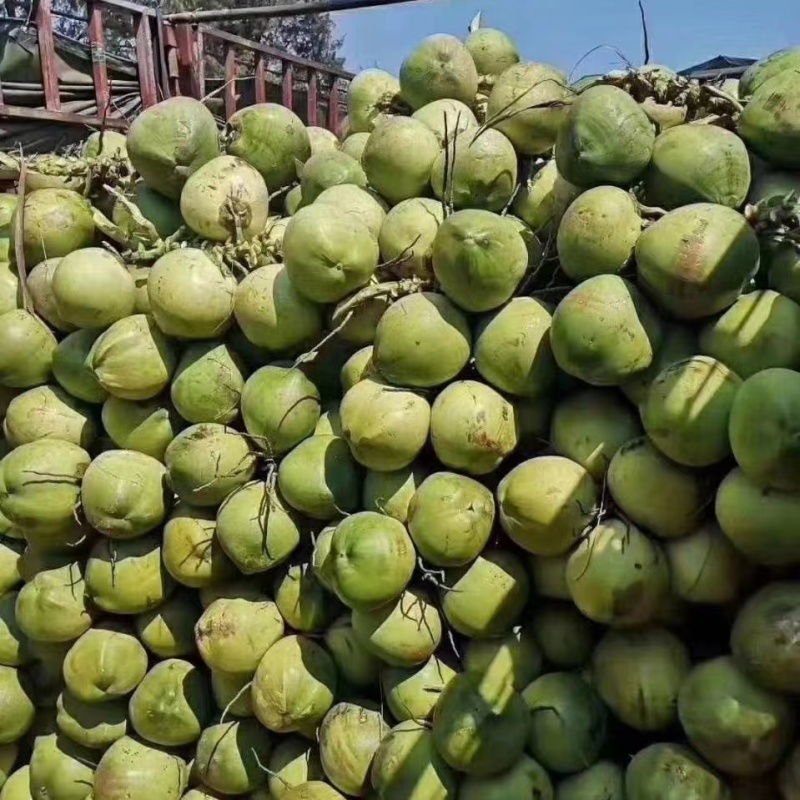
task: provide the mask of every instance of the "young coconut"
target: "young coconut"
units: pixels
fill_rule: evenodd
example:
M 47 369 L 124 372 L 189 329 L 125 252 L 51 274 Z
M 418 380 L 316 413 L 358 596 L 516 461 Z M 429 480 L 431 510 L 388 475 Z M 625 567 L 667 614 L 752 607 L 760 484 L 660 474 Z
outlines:
M 433 101 L 423 106 L 412 114 L 412 118 L 424 123 L 433 131 L 442 147 L 463 131 L 472 128 L 477 128 L 478 124 L 475 114 L 469 106 L 458 100 L 448 98 Z
M 67 800 L 78 800 L 85 795 L 86 787 L 92 785 L 95 767 L 99 759 L 97 753 L 73 741 L 65 735 L 57 733 L 49 733 L 35 738 L 30 760 L 30 788 L 32 797 L 58 797 Z
M 385 115 L 392 113 L 399 101 L 400 83 L 394 76 L 383 70 L 374 68 L 361 71 L 353 79 L 348 87 L 347 101 L 349 128 L 349 135 L 363 132 L 370 133 Z
M 10 388 L 28 388 L 47 383 L 50 376 L 54 352 L 57 346 L 57 340 L 49 328 L 34 315 L 22 309 L 14 309 L 0 314 L 0 385 Z
M 85 402 L 96 404 L 104 402 L 108 396 L 107 391 L 99 384 L 87 362 L 88 353 L 103 331 L 92 329 L 82 329 L 69 334 L 59 342 L 53 354 L 52 367 L 53 377 L 68 394 Z
M 292 629 L 304 633 L 323 633 L 339 609 L 335 603 L 331 603 L 329 594 L 315 576 L 310 564 L 306 562 L 292 564 L 280 572 L 274 583 L 274 593 L 275 601 L 281 615 Z
M 48 258 L 33 267 L 27 275 L 27 286 L 36 314 L 44 320 L 51 327 L 58 331 L 67 332 L 75 331 L 76 326 L 69 323 L 60 316 L 57 309 L 56 300 L 52 288 L 53 276 L 62 258 Z M 16 308 L 22 307 L 21 293 L 19 303 L 16 298 L 19 291 L 19 279 L 16 272 L 12 272 L 9 264 L 8 271 L 2 273 L 3 280 L 8 282 L 9 298 L 14 298 L 3 308 L 3 312 Z
M 384 261 L 392 263 L 392 273 L 400 277 L 416 277 L 424 280 L 432 277 L 432 258 L 433 244 L 444 217 L 442 204 L 432 199 L 422 197 L 402 201 L 389 210 L 381 227 L 378 238 L 381 256 Z
M 600 761 L 589 768 L 561 780 L 556 787 L 556 800 L 595 800 L 599 798 L 606 800 L 625 800 L 625 779 L 623 770 L 613 762 L 607 761 Z
M 340 142 L 337 134 L 325 128 L 317 126 L 306 126 L 306 131 L 309 137 L 312 157 L 318 154 L 340 150 Z
M 554 666 L 565 670 L 583 667 L 588 661 L 595 647 L 596 633 L 595 626 L 571 603 L 554 602 L 550 601 L 537 606 L 532 615 L 530 622 L 530 634 L 541 649 L 540 658 Z M 565 588 L 566 599 L 570 600 L 568 590 Z M 534 579 L 534 588 L 538 588 Z
M 59 731 L 67 739 L 85 748 L 104 751 L 116 740 L 126 735 L 128 731 L 127 703 L 124 699 L 102 703 L 86 703 L 74 697 L 64 690 L 58 697 L 56 703 L 56 723 Z
M 103 404 L 101 414 L 104 430 L 119 448 L 141 452 L 163 461 L 167 447 L 184 426 L 184 422 L 170 404 L 161 397 L 139 402 L 109 396 Z
M 393 718 L 399 721 L 412 720 L 426 720 L 431 717 L 445 687 L 457 674 L 452 668 L 435 656 L 431 656 L 423 665 L 412 668 L 403 668 L 383 666 L 380 672 L 380 681 L 382 692 Z
M 363 188 L 367 187 L 367 177 L 361 163 L 337 149 L 327 149 L 311 156 L 305 164 L 296 166 L 300 180 L 302 205 L 306 206 L 313 203 L 324 190 L 333 186 L 345 184 L 352 184 Z
M 324 638 L 325 645 L 335 663 L 338 672 L 348 685 L 365 688 L 374 687 L 378 681 L 388 668 L 360 642 L 352 626 L 351 615 L 348 613 L 336 619 L 325 631 Z
M 201 610 L 194 596 L 180 589 L 164 602 L 155 608 L 137 615 L 133 621 L 137 636 L 150 652 L 161 659 L 185 657 L 194 658 L 197 652 L 195 637 L 195 626 L 201 614 Z
M 555 161 L 551 160 L 539 167 L 525 183 L 521 184 L 512 206 L 514 214 L 528 225 L 536 234 L 546 238 L 555 234 L 563 216 L 570 204 L 581 194 L 582 190 L 566 181 L 559 173 Z
M 420 486 L 428 476 L 428 470 L 423 464 L 415 462 L 407 467 L 395 471 L 383 472 L 368 470 L 364 476 L 361 499 L 364 510 L 378 512 L 394 518 L 405 524 L 409 519 L 411 501 Z

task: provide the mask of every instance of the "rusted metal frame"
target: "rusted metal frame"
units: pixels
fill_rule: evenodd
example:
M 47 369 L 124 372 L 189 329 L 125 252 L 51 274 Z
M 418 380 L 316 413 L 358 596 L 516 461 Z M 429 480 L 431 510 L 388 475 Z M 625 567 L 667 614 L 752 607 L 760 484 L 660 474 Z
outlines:
M 338 132 L 341 120 L 340 105 L 340 82 L 335 76 L 332 80 L 328 97 L 328 115 L 327 113 L 328 128 L 338 136 Z
M 237 87 L 238 67 L 236 57 L 236 51 L 234 45 L 228 43 L 225 48 L 225 81 L 223 92 L 225 113 L 226 119 L 231 117 L 235 113 L 237 104 Z
M 267 102 L 266 83 L 267 78 L 265 57 L 261 54 L 256 54 L 256 59 L 254 75 L 255 84 L 254 89 L 255 102 L 259 104 Z
M 151 16 L 143 13 L 138 15 L 135 21 L 135 32 L 136 54 L 141 97 L 143 107 L 148 108 L 159 101 L 155 70 L 153 39 L 151 25 Z
M 106 128 L 125 130 L 128 126 L 128 121 L 121 117 L 108 117 L 104 120 L 102 116 L 63 111 L 53 111 L 45 109 L 34 108 L 11 105 L 0 104 L 0 117 L 4 117 L 25 120 L 37 120 L 45 122 L 52 122 L 83 125 L 89 127 L 101 127 L 104 123 Z
M 110 101 L 110 88 L 106 60 L 105 35 L 103 21 L 103 7 L 101 3 L 88 0 L 87 7 L 89 18 L 89 25 L 88 29 L 93 75 L 93 80 L 98 111 L 103 114 L 107 111 Z
M 282 105 L 290 110 L 293 110 L 294 102 L 294 69 L 292 63 L 285 61 L 281 61 L 282 75 Z
M 319 82 L 317 70 L 309 70 L 307 86 L 307 124 L 310 126 L 316 126 L 318 122 L 319 110 Z
M 61 107 L 59 94 L 58 79 L 56 71 L 56 54 L 54 42 L 51 0 L 38 0 L 36 10 L 36 18 L 38 45 L 39 49 L 46 109 L 50 111 L 58 111 Z

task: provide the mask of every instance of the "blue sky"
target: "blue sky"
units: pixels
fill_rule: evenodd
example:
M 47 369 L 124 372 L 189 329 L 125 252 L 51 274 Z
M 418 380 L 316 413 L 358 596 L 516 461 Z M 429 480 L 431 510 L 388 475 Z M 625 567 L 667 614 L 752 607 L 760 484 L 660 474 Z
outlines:
M 549 62 L 569 72 L 583 55 L 598 44 L 614 45 L 638 66 L 642 60 L 641 28 L 636 0 L 427 0 L 395 6 L 336 13 L 338 29 L 345 37 L 344 51 L 347 68 L 353 71 L 378 66 L 396 74 L 405 55 L 421 39 L 436 32 L 464 36 L 471 19 L 482 9 L 486 25 L 503 29 L 516 39 L 524 60 Z M 718 54 L 758 57 L 783 47 L 800 44 L 800 0 L 645 0 L 653 62 L 679 69 L 704 61 Z M 576 72 L 576 76 L 622 67 L 618 56 L 607 50 L 592 54 Z

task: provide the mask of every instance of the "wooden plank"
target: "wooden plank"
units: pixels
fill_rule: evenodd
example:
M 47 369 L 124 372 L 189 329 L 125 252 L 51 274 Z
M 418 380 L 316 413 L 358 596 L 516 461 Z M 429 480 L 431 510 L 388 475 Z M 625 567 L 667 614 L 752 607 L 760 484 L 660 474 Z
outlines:
M 318 81 L 318 74 L 316 70 L 309 70 L 307 89 L 307 125 L 315 127 L 318 123 L 319 100 Z
M 153 41 L 149 15 L 139 14 L 136 20 L 136 54 L 138 65 L 138 74 L 143 107 L 147 108 L 157 103 L 159 99 L 155 70 Z
M 236 52 L 234 46 L 229 44 L 225 49 L 225 82 L 223 91 L 226 120 L 236 112 L 237 100 L 236 92 L 237 86 L 238 68 L 236 58 Z
M 154 18 L 157 15 L 155 9 L 148 7 L 136 2 L 131 2 L 131 0 L 103 0 L 103 4 L 109 7 L 117 9 L 122 11 L 126 11 L 138 16 L 142 15 Z
M 292 63 L 282 62 L 282 105 L 293 111 L 294 101 L 294 87 L 293 76 L 294 72 Z
M 264 55 L 258 54 L 256 58 L 254 77 L 255 84 L 254 89 L 255 102 L 258 104 L 265 103 L 267 99 L 266 94 L 266 67 Z
M 196 94 L 192 94 L 196 99 L 201 100 L 206 96 L 206 80 L 205 75 L 206 71 L 205 54 L 205 34 L 199 28 L 195 32 L 193 40 L 194 43 L 193 66 L 195 72 Z
M 88 30 L 93 73 L 93 79 L 98 111 L 102 115 L 108 110 L 110 98 L 110 91 L 106 60 L 105 39 L 103 21 L 103 8 L 101 4 L 89 1 L 88 4 L 89 24 Z
M 328 128 L 338 136 L 338 130 L 340 125 L 341 119 L 339 99 L 339 82 L 335 77 L 331 83 L 328 101 Z
M 39 0 L 37 4 L 36 17 L 39 50 L 46 109 L 52 111 L 57 111 L 61 107 L 59 94 L 58 79 L 56 68 L 56 53 L 54 44 L 51 0 Z
M 104 121 L 101 116 L 62 111 L 52 111 L 44 109 L 0 104 L 0 117 L 24 120 L 39 120 L 45 122 L 51 122 L 80 125 L 88 127 L 101 127 Z M 119 117 L 108 117 L 105 121 L 105 127 L 120 130 L 126 130 L 129 124 L 126 119 Z

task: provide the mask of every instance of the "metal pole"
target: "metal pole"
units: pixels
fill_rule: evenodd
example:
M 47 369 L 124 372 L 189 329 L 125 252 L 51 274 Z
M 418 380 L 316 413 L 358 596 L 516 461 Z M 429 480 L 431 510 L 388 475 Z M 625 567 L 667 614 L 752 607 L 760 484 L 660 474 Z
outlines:
M 286 4 L 271 6 L 263 6 L 178 12 L 164 15 L 164 19 L 174 23 L 186 23 L 211 22 L 244 18 L 269 18 L 288 17 L 375 7 L 396 5 L 402 3 L 417 2 L 421 0 L 311 0 L 311 2 Z

